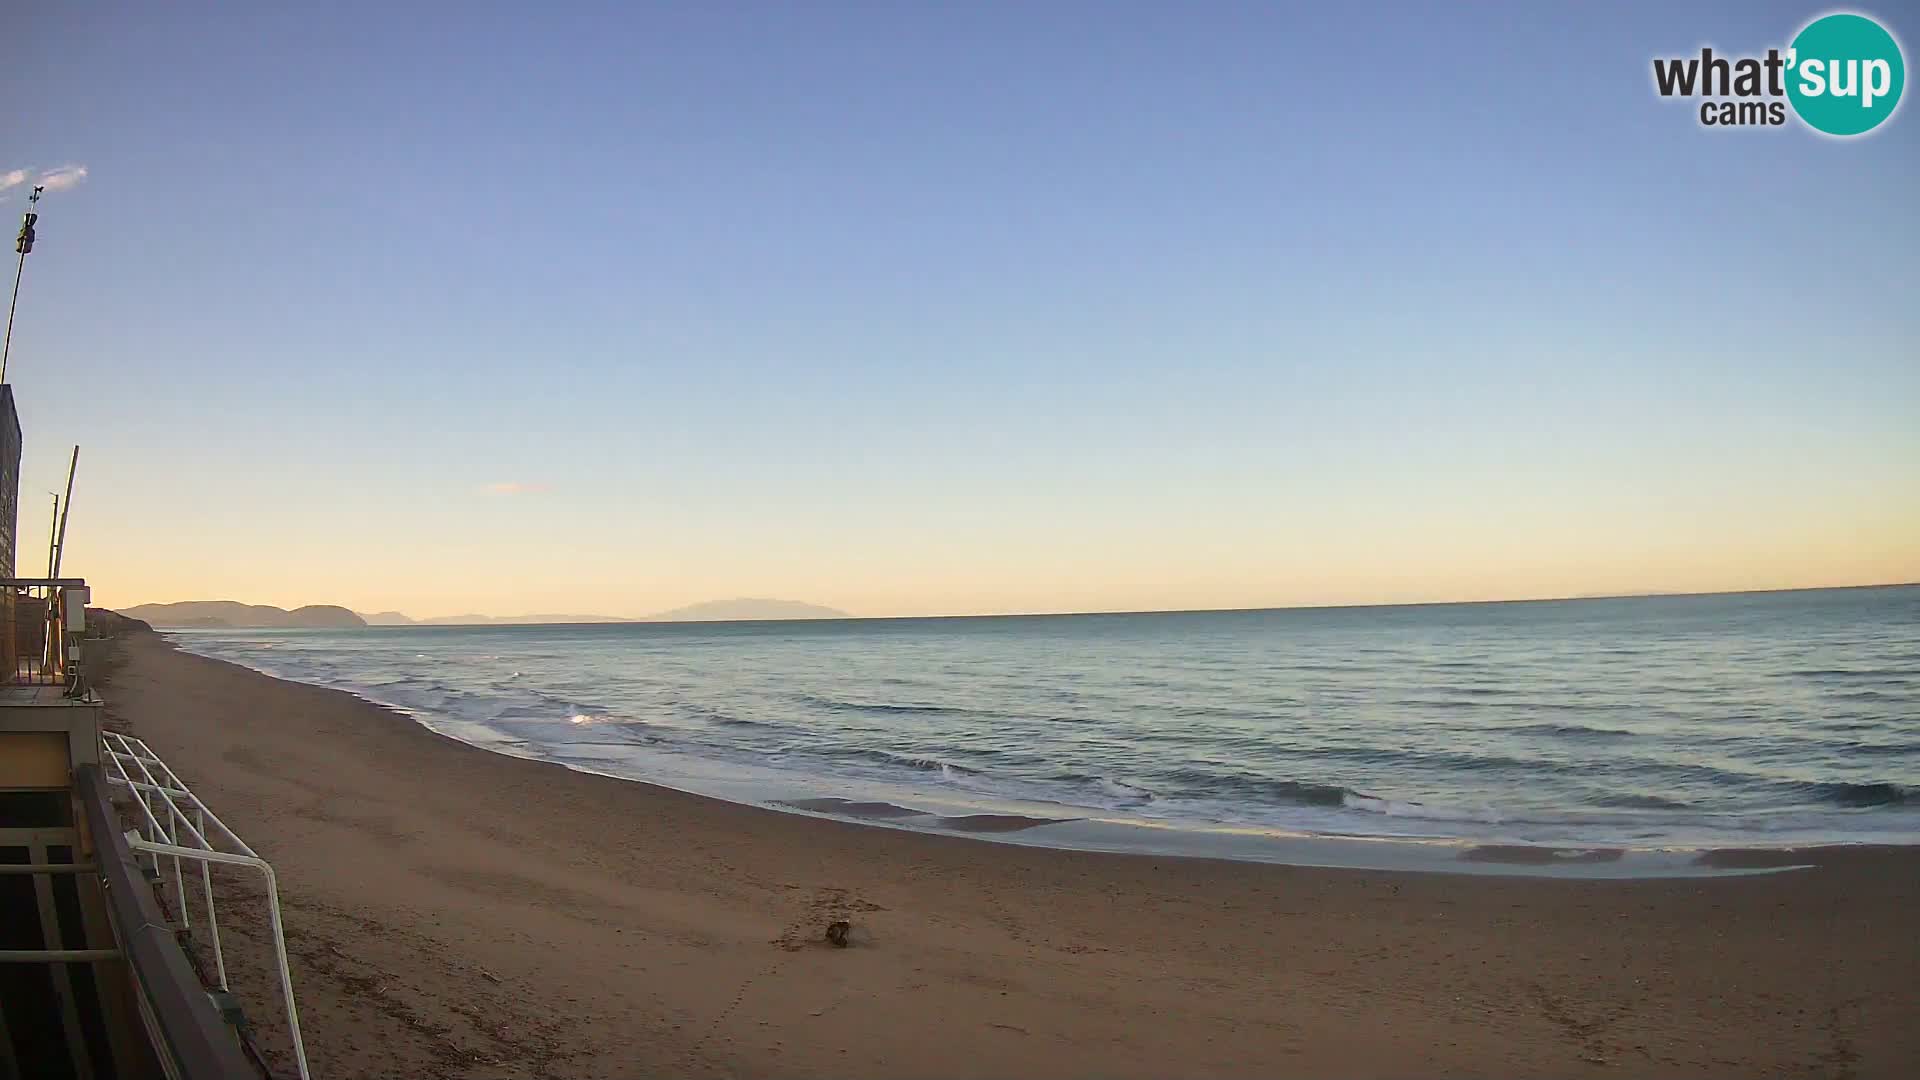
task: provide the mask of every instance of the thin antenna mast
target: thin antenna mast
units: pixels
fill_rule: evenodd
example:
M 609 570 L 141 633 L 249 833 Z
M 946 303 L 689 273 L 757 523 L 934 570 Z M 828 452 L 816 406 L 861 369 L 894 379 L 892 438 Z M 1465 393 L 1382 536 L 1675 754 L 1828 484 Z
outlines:
M 32 209 L 41 197 L 45 185 L 33 187 L 28 200 L 28 211 L 24 214 L 21 228 L 16 241 L 16 249 L 19 255 L 6 328 L 4 345 L 0 345 L 0 384 L 5 382 L 6 368 L 10 353 L 11 334 L 24 266 L 25 255 L 31 251 L 35 237 L 35 228 L 38 214 Z
M 60 503 L 60 496 L 58 492 L 49 492 L 53 500 L 52 512 L 49 521 L 49 535 L 48 574 L 49 578 L 54 577 L 54 560 Z
M 73 484 L 79 450 L 79 445 L 74 445 L 66 488 L 66 495 L 62 502 L 56 541 L 56 549 L 52 577 L 57 579 L 59 575 L 60 563 L 64 555 L 64 538 L 68 517 L 70 513 Z

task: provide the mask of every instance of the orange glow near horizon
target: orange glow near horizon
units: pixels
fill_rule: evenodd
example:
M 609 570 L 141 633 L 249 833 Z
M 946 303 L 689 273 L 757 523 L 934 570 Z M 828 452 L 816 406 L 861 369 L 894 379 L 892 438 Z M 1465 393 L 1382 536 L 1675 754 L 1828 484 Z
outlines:
M 791 528 L 780 534 L 595 534 L 553 537 L 519 523 L 504 534 L 456 528 L 438 540 L 424 521 L 404 529 L 323 531 L 313 521 L 254 519 L 197 531 L 178 522 L 166 529 L 76 531 L 66 565 L 92 582 L 97 603 L 111 606 L 210 598 L 289 607 L 327 602 L 365 612 L 395 610 L 411 615 L 560 613 L 641 616 L 704 600 L 749 596 L 802 600 L 869 616 L 1159 610 L 1444 602 L 1674 592 L 1712 592 L 1920 582 L 1920 511 L 1880 503 L 1807 512 L 1730 514 L 1711 528 L 1694 519 L 1617 523 L 1609 531 L 1577 518 L 1502 522 L 1466 516 L 1416 522 L 1350 520 L 1336 532 L 1159 519 L 1134 523 L 1046 521 L 998 530 L 930 525 L 860 542 L 829 527 Z M 32 516 L 22 513 L 22 535 L 35 536 Z

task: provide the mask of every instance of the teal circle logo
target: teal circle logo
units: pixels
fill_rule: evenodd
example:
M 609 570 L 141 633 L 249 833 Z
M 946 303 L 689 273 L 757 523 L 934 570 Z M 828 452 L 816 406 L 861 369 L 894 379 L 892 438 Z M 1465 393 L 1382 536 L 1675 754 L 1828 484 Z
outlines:
M 1904 85 L 1904 63 L 1900 47 L 1891 34 L 1874 20 L 1854 13 L 1827 15 L 1808 24 L 1792 41 L 1788 56 L 1788 96 L 1794 110 L 1806 124 L 1825 134 L 1844 137 L 1866 133 L 1884 122 L 1897 108 Z

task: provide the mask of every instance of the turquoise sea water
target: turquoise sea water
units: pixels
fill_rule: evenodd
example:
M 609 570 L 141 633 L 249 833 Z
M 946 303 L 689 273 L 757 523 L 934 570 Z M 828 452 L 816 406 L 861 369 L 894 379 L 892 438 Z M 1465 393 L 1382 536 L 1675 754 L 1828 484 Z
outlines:
M 436 729 L 497 750 L 752 801 L 830 809 L 838 798 L 953 814 L 986 810 L 1197 834 L 1294 833 L 1656 848 L 1859 841 L 1920 843 L 1920 586 L 1762 594 L 1310 610 L 766 623 L 371 628 L 357 631 L 175 631 L 183 647 L 301 681 L 337 687 L 404 709 Z

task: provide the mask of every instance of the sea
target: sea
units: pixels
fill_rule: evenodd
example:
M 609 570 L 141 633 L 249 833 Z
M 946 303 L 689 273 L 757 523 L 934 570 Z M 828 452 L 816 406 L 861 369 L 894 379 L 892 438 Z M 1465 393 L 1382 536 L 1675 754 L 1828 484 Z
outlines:
M 1303 838 L 1409 845 L 1534 845 L 1576 853 L 1599 849 L 1669 851 L 1846 843 L 1920 844 L 1920 585 L 1765 593 L 1404 606 L 1157 613 L 719 623 L 379 627 L 353 630 L 173 630 L 181 647 L 292 680 L 342 689 L 401 711 L 436 731 L 491 750 L 776 808 L 908 828 L 956 827 L 1012 842 L 1298 860 Z

